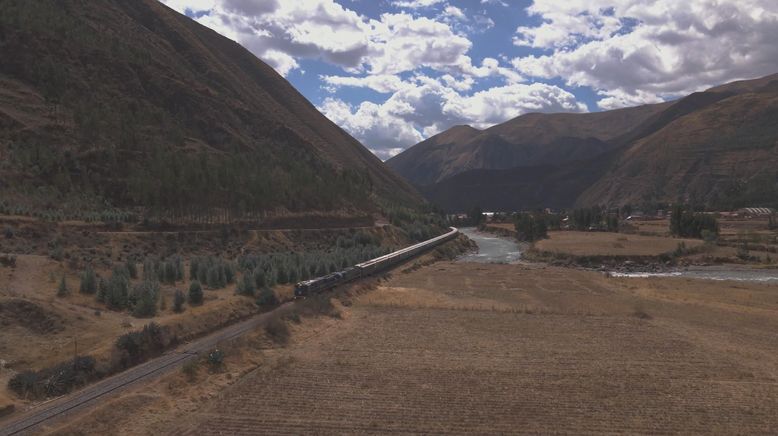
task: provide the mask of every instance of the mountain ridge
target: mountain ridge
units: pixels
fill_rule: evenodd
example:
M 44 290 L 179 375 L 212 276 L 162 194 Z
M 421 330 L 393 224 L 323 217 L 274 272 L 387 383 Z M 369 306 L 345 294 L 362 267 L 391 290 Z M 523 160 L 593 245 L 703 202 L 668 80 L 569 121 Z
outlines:
M 425 141 L 410 148 L 387 163 L 419 188 L 429 200 L 450 211 L 462 211 L 474 206 L 512 210 L 549 206 L 567 208 L 575 206 L 639 204 L 655 202 L 687 202 L 721 208 L 731 208 L 749 205 L 774 205 L 778 200 L 778 126 L 769 120 L 778 119 L 778 73 L 765 77 L 722 85 L 669 102 L 588 114 L 526 114 L 490 128 L 463 142 L 447 144 L 447 161 L 429 161 L 435 146 Z M 528 147 L 517 140 L 511 143 L 501 136 L 499 145 L 512 147 L 514 156 L 524 153 L 525 159 L 517 164 L 504 158 L 500 162 L 471 165 L 485 148 L 478 140 L 488 140 L 493 132 L 512 132 L 513 138 L 530 138 L 536 141 L 534 149 L 539 150 L 534 156 L 527 153 Z M 540 201 L 535 193 L 555 190 L 559 197 Z M 428 169 L 435 177 L 421 177 L 415 173 L 419 168 Z M 537 174 L 535 189 L 525 174 Z M 559 132 L 573 132 L 577 137 L 563 137 Z M 484 180 L 480 183 L 473 183 L 476 173 Z M 562 180 L 575 180 L 571 185 Z M 493 191 L 503 191 L 502 197 Z M 411 160 L 415 166 L 406 165 Z

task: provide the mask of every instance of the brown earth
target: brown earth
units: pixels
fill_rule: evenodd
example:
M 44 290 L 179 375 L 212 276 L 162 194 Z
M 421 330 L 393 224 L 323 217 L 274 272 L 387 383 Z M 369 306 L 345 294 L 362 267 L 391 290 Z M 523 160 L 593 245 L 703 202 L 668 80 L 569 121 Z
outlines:
M 746 283 L 708 282 L 680 278 L 618 279 L 591 272 L 542 266 L 466 264 L 443 261 L 408 273 L 396 273 L 374 291 L 346 300 L 339 310 L 341 320 L 328 318 L 291 324 L 292 335 L 287 349 L 251 347 L 241 349 L 227 366 L 228 375 L 211 375 L 191 386 L 180 373 L 135 393 L 130 393 L 61 429 L 63 434 L 96 434 L 112 425 L 120 433 L 234 434 L 365 433 L 675 433 L 693 434 L 770 433 L 778 432 L 778 336 L 778 290 L 773 286 Z
M 656 256 L 673 252 L 683 242 L 687 248 L 692 249 L 703 245 L 703 241 L 694 239 L 683 239 L 604 232 L 554 231 L 549 231 L 549 238 L 536 242 L 535 247 L 540 250 L 555 253 L 563 253 L 578 256 Z

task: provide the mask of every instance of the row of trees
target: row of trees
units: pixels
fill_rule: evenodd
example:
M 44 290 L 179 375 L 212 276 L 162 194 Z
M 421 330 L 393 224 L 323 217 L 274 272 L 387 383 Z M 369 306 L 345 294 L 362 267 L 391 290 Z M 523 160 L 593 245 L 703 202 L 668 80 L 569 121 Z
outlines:
M 688 207 L 681 205 L 675 205 L 672 209 L 672 214 L 670 222 L 670 231 L 674 236 L 710 239 L 715 239 L 719 232 L 719 227 L 717 219 L 713 215 L 704 213 L 699 213 Z

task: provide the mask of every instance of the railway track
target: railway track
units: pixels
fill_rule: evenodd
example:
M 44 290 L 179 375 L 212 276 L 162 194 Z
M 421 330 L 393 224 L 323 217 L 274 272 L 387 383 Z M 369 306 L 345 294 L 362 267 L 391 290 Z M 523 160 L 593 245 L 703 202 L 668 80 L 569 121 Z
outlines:
M 218 344 L 238 337 L 261 326 L 269 317 L 282 314 L 290 309 L 294 303 L 288 301 L 272 311 L 257 315 L 247 320 L 231 325 L 209 335 L 178 347 L 156 358 L 87 387 L 75 393 L 42 404 L 0 427 L 0 436 L 27 434 L 42 430 L 43 425 L 52 425 L 58 420 L 94 405 L 97 401 L 119 393 L 141 383 L 147 382 L 170 372 L 202 354 L 212 351 Z M 393 266 L 451 239 L 458 231 L 453 228 L 448 233 L 361 264 L 370 266 L 369 274 Z
M 269 312 L 257 315 L 247 320 L 232 325 L 202 338 L 180 346 L 156 358 L 89 386 L 75 393 L 45 403 L 31 410 L 0 428 L 0 436 L 27 434 L 40 430 L 43 425 L 51 424 L 60 419 L 91 406 L 99 400 L 121 392 L 137 384 L 150 381 L 172 371 L 200 355 L 211 351 L 219 344 L 238 337 L 261 326 L 269 317 L 280 314 L 290 309 L 293 303 L 288 302 Z

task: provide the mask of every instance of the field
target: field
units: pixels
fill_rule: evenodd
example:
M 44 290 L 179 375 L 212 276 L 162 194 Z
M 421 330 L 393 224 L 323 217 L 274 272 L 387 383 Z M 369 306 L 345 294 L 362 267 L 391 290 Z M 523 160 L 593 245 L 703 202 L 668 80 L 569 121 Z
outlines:
M 595 272 L 541 266 L 465 264 L 441 262 L 406 273 L 397 273 L 370 292 L 340 300 L 338 318 L 293 323 L 290 344 L 234 352 L 243 358 L 227 365 L 230 382 L 218 374 L 184 389 L 181 374 L 118 400 L 59 430 L 65 434 L 98 431 L 110 422 L 116 429 L 134 434 L 155 433 L 197 434 L 402 433 L 687 433 L 773 433 L 778 431 L 778 341 L 778 289 L 774 286 L 671 278 L 637 279 L 608 278 Z M 116 417 L 117 406 L 127 407 L 123 420 Z M 245 360 L 254 362 L 255 370 L 246 370 Z
M 580 256 L 658 256 L 662 254 L 672 252 L 677 248 L 679 243 L 683 242 L 689 249 L 703 245 L 702 240 L 684 239 L 678 239 L 656 236 L 646 236 L 627 234 L 600 232 L 550 231 L 548 239 L 537 242 L 535 246 L 541 251 L 557 252 Z

